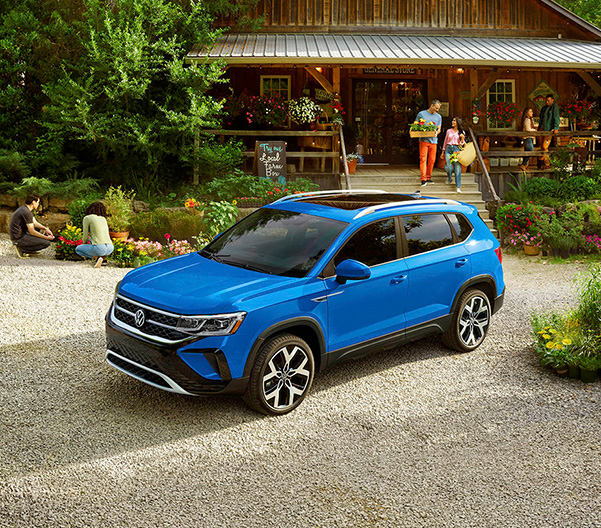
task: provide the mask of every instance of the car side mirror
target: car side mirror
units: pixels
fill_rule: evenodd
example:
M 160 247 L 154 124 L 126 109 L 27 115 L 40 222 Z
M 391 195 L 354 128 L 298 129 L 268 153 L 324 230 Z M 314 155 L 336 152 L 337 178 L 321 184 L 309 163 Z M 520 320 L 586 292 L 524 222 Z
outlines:
M 363 280 L 369 278 L 371 275 L 371 271 L 369 267 L 358 261 L 350 259 L 346 259 L 337 265 L 335 269 L 336 279 L 340 284 L 345 284 L 347 280 Z

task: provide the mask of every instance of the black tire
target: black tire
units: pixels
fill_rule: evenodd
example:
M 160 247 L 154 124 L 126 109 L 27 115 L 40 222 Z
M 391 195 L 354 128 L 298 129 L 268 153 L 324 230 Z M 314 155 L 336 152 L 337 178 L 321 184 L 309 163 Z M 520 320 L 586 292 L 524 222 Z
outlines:
M 295 409 L 304 399 L 310 389 L 313 380 L 315 367 L 312 351 L 306 342 L 298 337 L 290 334 L 280 334 L 267 341 L 261 348 L 251 371 L 248 386 L 244 395 L 244 400 L 249 407 L 264 414 L 275 415 L 283 415 Z
M 460 298 L 456 310 L 453 315 L 451 325 L 448 331 L 443 334 L 442 338 L 445 345 L 454 350 L 461 352 L 469 352 L 475 350 L 484 341 L 490 324 L 491 314 L 491 309 L 489 300 L 486 294 L 477 289 L 470 289 L 463 293 Z

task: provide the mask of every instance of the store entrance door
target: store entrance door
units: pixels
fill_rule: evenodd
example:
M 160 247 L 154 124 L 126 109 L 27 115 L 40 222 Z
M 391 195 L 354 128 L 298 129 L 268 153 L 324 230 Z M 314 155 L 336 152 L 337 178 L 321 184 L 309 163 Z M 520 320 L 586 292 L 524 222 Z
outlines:
M 353 83 L 353 110 L 352 121 L 356 143 L 363 146 L 364 162 L 396 164 L 411 164 L 417 161 L 417 146 L 410 141 L 408 127 L 414 120 L 418 112 L 424 109 L 426 104 L 427 84 L 426 80 L 401 80 L 371 79 L 367 80 L 355 79 Z M 355 145 L 349 145 L 350 150 Z

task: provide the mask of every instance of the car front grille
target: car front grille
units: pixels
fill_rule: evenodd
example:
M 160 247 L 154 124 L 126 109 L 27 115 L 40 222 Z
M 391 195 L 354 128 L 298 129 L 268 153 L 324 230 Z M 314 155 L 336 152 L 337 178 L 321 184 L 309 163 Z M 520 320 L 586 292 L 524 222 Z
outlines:
M 152 340 L 174 343 L 190 338 L 190 336 L 177 330 L 177 323 L 179 316 L 162 311 L 144 304 L 127 299 L 118 294 L 115 299 L 113 313 L 115 319 L 129 327 L 137 333 Z M 141 311 L 144 317 L 144 321 L 141 325 L 136 322 L 136 313 Z

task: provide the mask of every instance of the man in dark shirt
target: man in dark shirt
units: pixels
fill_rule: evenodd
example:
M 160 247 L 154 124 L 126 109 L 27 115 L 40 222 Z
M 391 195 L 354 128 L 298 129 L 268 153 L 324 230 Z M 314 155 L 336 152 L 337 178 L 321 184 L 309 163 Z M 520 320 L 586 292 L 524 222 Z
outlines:
M 540 114 L 538 131 L 552 131 L 552 135 L 540 137 L 541 145 L 541 149 L 544 151 L 548 151 L 553 135 L 558 133 L 560 122 L 560 115 L 558 106 L 555 103 L 555 99 L 553 94 L 548 94 L 546 97 L 546 105 L 541 110 Z M 547 156 L 541 156 L 539 159 L 539 167 L 547 169 L 551 167 Z
M 11 217 L 10 227 L 9 231 L 11 240 L 16 247 L 17 253 L 20 258 L 28 258 L 28 254 L 40 251 L 46 248 L 50 245 L 50 241 L 54 239 L 54 235 L 50 229 L 37 222 L 33 215 L 33 211 L 37 209 L 40 203 L 40 197 L 36 195 L 28 195 L 23 206 L 19 207 Z M 44 234 L 37 230 L 43 230 Z

